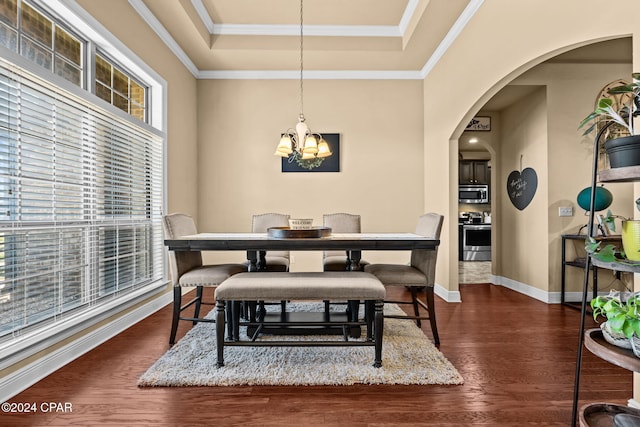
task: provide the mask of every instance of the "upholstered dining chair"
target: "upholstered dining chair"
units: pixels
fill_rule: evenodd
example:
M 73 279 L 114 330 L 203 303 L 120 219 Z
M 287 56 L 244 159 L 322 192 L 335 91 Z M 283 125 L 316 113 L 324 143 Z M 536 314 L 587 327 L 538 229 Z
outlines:
M 332 233 L 361 233 L 361 216 L 348 213 L 323 214 L 323 226 L 331 228 Z M 349 251 L 323 251 L 323 271 L 343 271 L 348 270 L 351 262 Z M 368 262 L 360 260 L 361 269 Z
M 170 346 L 174 344 L 179 320 L 191 321 L 194 325 L 199 322 L 215 322 L 213 319 L 200 318 L 201 304 L 213 305 L 213 302 L 203 302 L 203 291 L 205 287 L 215 287 L 234 274 L 247 271 L 246 265 L 240 264 L 226 264 L 204 265 L 200 251 L 169 251 L 169 263 L 171 279 L 173 286 L 173 315 L 169 342 Z M 198 234 L 193 218 L 186 214 L 174 213 L 163 216 L 163 226 L 165 239 L 173 239 L 188 235 Z M 182 287 L 196 287 L 196 296 L 184 305 L 182 303 Z M 182 317 L 181 312 L 195 304 L 193 317 Z
M 386 315 L 384 317 L 416 320 L 417 326 L 421 327 L 421 320 L 429 319 L 435 345 L 440 344 L 437 328 L 434 301 L 434 290 L 437 248 L 435 250 L 415 249 L 411 251 L 410 265 L 388 264 L 370 264 L 365 266 L 365 271 L 374 275 L 386 286 L 400 286 L 409 288 L 411 292 L 411 301 L 384 301 L 389 303 L 404 304 L 412 304 L 414 309 L 414 316 L 404 316 Z M 434 213 L 428 213 L 419 217 L 415 233 L 430 238 L 439 239 L 444 216 Z M 425 292 L 425 302 L 418 298 L 418 291 L 424 287 Z M 420 307 L 427 311 L 427 315 L 420 315 Z
M 266 233 L 270 227 L 288 227 L 290 215 L 278 213 L 265 213 L 261 214 L 257 214 L 252 216 L 252 232 L 257 233 Z M 270 251 L 268 252 L 263 252 L 260 256 L 261 258 L 263 254 L 266 262 L 266 271 L 281 271 L 285 272 L 289 270 L 290 256 L 289 251 Z

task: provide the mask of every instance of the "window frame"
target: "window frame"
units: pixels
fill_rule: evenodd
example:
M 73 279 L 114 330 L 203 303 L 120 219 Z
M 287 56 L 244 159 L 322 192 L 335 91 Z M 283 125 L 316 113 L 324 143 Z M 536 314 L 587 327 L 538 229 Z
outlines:
M 21 68 L 76 96 L 98 105 L 119 118 L 128 121 L 135 120 L 135 124 L 153 133 L 162 139 L 162 212 L 166 211 L 166 172 L 167 164 L 166 159 L 167 85 L 166 81 L 109 32 L 97 21 L 76 3 L 62 0 L 49 0 L 44 4 L 38 0 L 30 0 L 30 5 L 35 6 L 47 13 L 66 31 L 87 41 L 84 51 L 85 55 L 91 57 L 97 49 L 106 52 L 110 57 L 119 59 L 119 64 L 132 72 L 132 77 L 147 83 L 147 124 L 114 106 L 103 101 L 94 94 L 90 83 L 94 77 L 93 66 L 87 66 L 83 73 L 84 86 L 80 87 L 45 69 L 7 48 L 0 46 L 0 52 L 8 61 Z M 46 327 L 44 331 L 30 331 L 18 337 L 7 345 L 0 346 L 0 369 L 6 368 L 46 348 L 119 313 L 154 295 L 158 295 L 164 291 L 168 282 L 168 275 L 166 262 L 163 256 L 162 279 L 144 287 L 83 312 Z M 85 59 L 85 65 L 94 63 Z

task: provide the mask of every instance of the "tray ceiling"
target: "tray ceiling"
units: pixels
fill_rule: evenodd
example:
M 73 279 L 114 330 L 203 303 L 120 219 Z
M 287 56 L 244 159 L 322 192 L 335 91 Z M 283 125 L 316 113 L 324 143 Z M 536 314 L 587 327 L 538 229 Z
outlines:
M 443 54 L 481 5 L 482 0 L 304 0 L 304 60 L 305 78 L 423 78 L 431 67 Z M 296 0 L 128 0 L 134 9 L 198 78 L 295 78 L 299 76 L 300 60 L 300 3 Z

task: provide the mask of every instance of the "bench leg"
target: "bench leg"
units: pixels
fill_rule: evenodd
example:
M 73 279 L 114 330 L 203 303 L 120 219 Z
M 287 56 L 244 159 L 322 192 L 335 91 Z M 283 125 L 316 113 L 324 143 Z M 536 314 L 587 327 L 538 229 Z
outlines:
M 216 316 L 216 327 L 217 359 L 217 368 L 220 368 L 224 366 L 224 352 L 225 330 L 225 302 L 218 300 L 216 306 L 217 311 Z
M 382 367 L 382 353 L 383 331 L 383 310 L 384 302 L 378 299 L 375 303 L 375 307 L 374 322 L 375 324 L 374 329 L 375 351 L 375 358 L 373 366 L 377 368 Z

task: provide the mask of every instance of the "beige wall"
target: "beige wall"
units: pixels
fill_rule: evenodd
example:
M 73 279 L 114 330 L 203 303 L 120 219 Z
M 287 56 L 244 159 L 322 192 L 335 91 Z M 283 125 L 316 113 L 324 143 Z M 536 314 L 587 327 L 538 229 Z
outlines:
M 424 123 L 425 135 L 425 152 L 431 155 L 425 158 L 425 210 L 438 209 L 450 218 L 458 212 L 453 185 L 448 189 L 427 187 L 429 182 L 435 182 L 443 176 L 448 176 L 451 183 L 457 174 L 457 139 L 468 122 L 498 90 L 528 69 L 555 55 L 591 42 L 637 33 L 640 27 L 635 16 L 631 15 L 627 21 L 603 22 L 597 2 L 580 3 L 578 8 L 576 2 L 561 2 L 533 0 L 512 1 L 508 0 L 493 0 L 484 3 L 459 37 L 424 80 L 425 107 Z M 457 238 L 457 230 L 445 222 L 445 245 L 441 248 L 436 281 L 453 292 L 458 289 L 456 254 L 458 246 L 446 244 Z M 548 248 L 517 265 L 512 266 L 513 270 L 528 269 L 528 265 L 546 266 L 551 262 Z M 584 117 L 593 104 L 591 100 L 581 110 L 570 113 Z M 556 111 L 557 117 L 570 120 L 569 127 L 577 127 L 578 121 Z M 540 230 L 547 245 L 551 242 L 550 230 L 546 227 Z M 621 10 L 633 8 L 633 1 L 617 1 Z M 556 119 L 548 119 L 547 126 L 555 134 Z M 577 193 L 572 187 L 563 198 L 573 199 Z M 539 283 L 528 283 L 526 285 L 548 287 L 546 278 Z M 448 103 L 446 108 L 433 100 L 453 100 L 457 101 Z M 555 104 L 553 92 L 549 92 L 547 102 Z M 568 137 L 576 142 L 580 141 L 579 132 Z M 598 25 L 584 25 L 585 22 L 598 22 Z M 549 221 L 549 213 L 545 208 L 544 217 Z M 576 149 L 576 155 L 582 155 L 582 149 Z M 548 176 L 541 179 L 549 185 Z M 591 161 L 585 157 L 585 165 Z M 605 77 L 601 82 L 608 83 Z
M 577 131 L 577 124 L 592 110 L 597 96 L 605 85 L 618 79 L 630 79 L 631 64 L 543 64 L 526 73 L 515 81 L 519 83 L 536 84 L 543 85 L 547 91 L 547 138 L 548 186 L 547 214 L 548 218 L 548 287 L 549 291 L 560 291 L 561 265 L 561 233 L 574 233 L 588 221 L 584 211 L 577 205 L 576 197 L 581 190 L 591 185 L 593 149 L 593 136 L 582 137 L 582 131 Z M 633 187 L 629 185 L 609 184 L 604 186 L 612 192 L 614 199 L 610 209 L 617 214 L 627 216 L 632 215 L 633 201 Z M 582 284 L 582 272 L 577 269 L 569 269 L 567 279 L 568 291 L 579 291 Z M 558 207 L 573 207 L 574 217 L 558 217 Z M 600 274 L 602 284 L 608 285 L 611 281 L 611 274 L 605 271 Z M 572 245 L 568 245 L 573 257 Z M 582 253 L 581 248 L 577 248 L 578 252 Z
M 546 232 L 548 228 L 547 207 L 548 180 L 547 145 L 547 98 L 543 87 L 514 104 L 502 112 L 502 140 L 499 158 L 500 162 L 497 189 L 497 197 L 501 197 L 500 220 L 493 226 L 501 230 L 499 243 L 502 269 L 497 273 L 501 276 L 542 289 L 547 289 L 548 260 L 545 255 L 547 251 Z M 521 171 L 526 168 L 532 168 L 537 174 L 537 190 L 530 204 L 521 211 L 514 207 L 508 196 L 507 181 L 511 171 Z
M 362 215 L 362 231 L 374 232 L 391 231 L 413 231 L 424 204 L 422 122 L 422 81 L 342 81 L 308 80 L 304 81 L 304 94 L 306 123 L 316 132 L 339 133 L 341 137 L 341 171 L 336 173 L 281 173 L 280 158 L 273 155 L 281 132 L 296 125 L 299 112 L 299 82 L 292 80 L 201 80 L 198 84 L 199 166 L 199 213 L 201 229 L 212 231 L 250 231 L 252 214 L 268 212 L 286 213 L 296 217 L 313 218 L 316 225 L 321 225 L 323 213 L 346 212 Z M 315 270 L 320 268 L 320 254 L 299 253 L 294 255 L 292 270 Z M 407 253 L 365 253 L 366 260 L 407 261 Z M 211 259 L 240 259 L 244 254 L 208 254 Z

